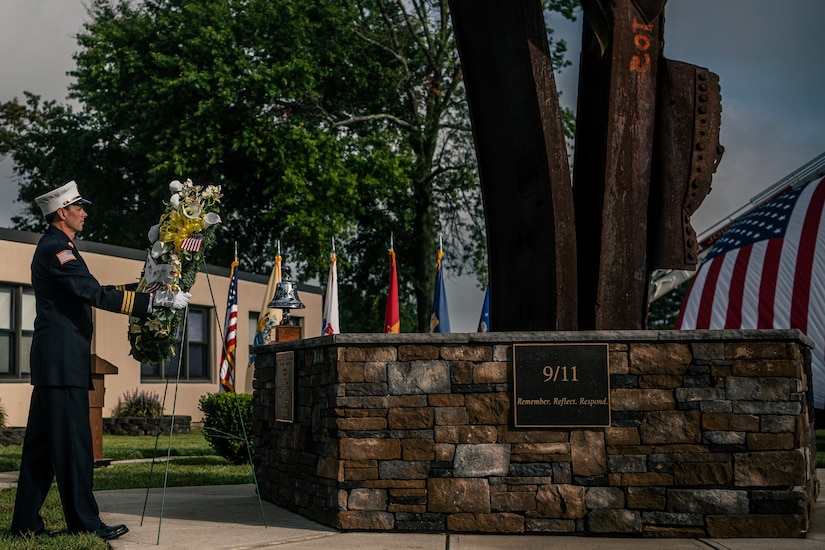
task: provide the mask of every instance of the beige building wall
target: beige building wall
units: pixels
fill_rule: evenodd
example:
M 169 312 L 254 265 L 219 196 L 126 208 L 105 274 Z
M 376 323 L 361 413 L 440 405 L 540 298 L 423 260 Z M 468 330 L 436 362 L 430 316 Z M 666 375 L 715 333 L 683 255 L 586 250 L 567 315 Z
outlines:
M 212 380 L 208 383 L 181 381 L 176 385 L 175 380 L 141 382 L 140 364 L 129 355 L 130 345 L 127 337 L 128 317 L 103 310 L 93 309 L 94 329 L 92 352 L 116 366 L 119 373 L 105 376 L 106 391 L 103 417 L 109 417 L 122 396 L 135 390 L 156 393 L 162 400 L 166 392 L 165 413 L 173 414 L 190 415 L 195 422 L 203 419 L 197 405 L 201 395 L 219 392 L 218 373 L 221 356 L 229 277 L 229 268 L 208 266 L 209 276 L 201 270 L 193 287 L 190 304 L 208 308 L 210 312 L 209 328 L 210 336 L 209 360 Z M 101 284 L 122 284 L 138 281 L 147 252 L 106 245 L 75 241 L 92 273 Z M 251 313 L 256 318 L 263 302 L 268 277 L 241 272 L 239 276 L 235 387 L 242 393 L 247 386 L 250 335 L 249 318 Z M 30 263 L 39 235 L 0 228 L 0 255 L 8 260 L 0 263 L 0 284 L 17 284 L 30 285 Z M 0 379 L 0 403 L 6 409 L 8 426 L 25 426 L 32 387 L 27 380 Z M 320 287 L 299 285 L 299 296 L 307 308 L 293 312 L 293 317 L 303 317 L 304 338 L 320 336 L 322 320 L 323 300 Z

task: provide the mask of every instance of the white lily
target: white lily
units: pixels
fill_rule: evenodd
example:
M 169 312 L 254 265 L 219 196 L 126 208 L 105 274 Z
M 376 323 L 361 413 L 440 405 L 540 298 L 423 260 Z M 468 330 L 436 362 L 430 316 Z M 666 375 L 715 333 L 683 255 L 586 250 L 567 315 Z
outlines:
M 151 227 L 148 233 L 148 238 L 150 242 L 154 242 L 158 240 L 159 234 L 159 230 L 160 224 L 156 224 Z
M 222 221 L 220 217 L 217 213 L 212 212 L 208 212 L 208 213 L 204 215 L 203 220 L 204 224 L 204 228 L 206 228 L 219 223 Z
M 183 190 L 183 184 L 178 180 L 174 180 L 170 182 L 169 187 L 170 192 L 174 193 L 178 193 L 182 188 Z
M 180 202 L 180 196 L 177 192 L 171 196 L 170 200 L 170 204 L 175 208 L 177 208 Z
M 183 213 L 187 218 L 191 219 L 195 219 L 199 218 L 201 213 L 201 207 L 197 204 L 191 204 L 184 207 Z

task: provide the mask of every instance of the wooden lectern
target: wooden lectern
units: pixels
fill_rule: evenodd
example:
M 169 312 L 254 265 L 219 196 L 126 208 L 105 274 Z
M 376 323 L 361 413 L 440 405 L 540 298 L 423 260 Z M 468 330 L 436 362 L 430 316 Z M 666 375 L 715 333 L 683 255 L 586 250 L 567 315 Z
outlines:
M 103 414 L 102 411 L 104 404 L 105 393 L 104 376 L 110 374 L 118 374 L 118 369 L 116 366 L 95 354 L 91 354 L 91 374 L 93 389 L 89 389 L 89 402 L 90 408 L 89 417 L 92 436 L 93 452 L 95 467 L 108 465 L 111 460 L 104 460 L 102 449 L 103 421 L 102 423 Z

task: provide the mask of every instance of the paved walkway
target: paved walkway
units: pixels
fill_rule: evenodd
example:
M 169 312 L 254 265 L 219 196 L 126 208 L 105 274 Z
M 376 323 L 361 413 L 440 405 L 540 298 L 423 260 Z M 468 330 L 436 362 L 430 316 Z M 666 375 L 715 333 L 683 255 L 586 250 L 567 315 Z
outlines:
M 288 550 L 306 550 L 322 548 L 341 550 L 448 550 L 535 550 L 552 547 L 564 550 L 711 550 L 804 550 L 825 549 L 825 491 L 820 492 L 812 529 L 804 539 L 656 539 L 547 535 L 485 535 L 341 532 L 310 520 L 267 502 L 263 502 L 263 515 L 252 484 L 243 485 L 167 488 L 162 502 L 163 490 L 153 489 L 147 494 L 146 489 L 98 491 L 96 495 L 104 521 L 110 524 L 125 523 L 131 531 L 110 544 L 114 550 L 147 550 L 151 548 L 211 550 L 245 550 L 269 548 Z M 15 486 L 17 472 L 0 473 L 0 487 Z M 825 470 L 819 469 L 819 480 L 824 478 Z

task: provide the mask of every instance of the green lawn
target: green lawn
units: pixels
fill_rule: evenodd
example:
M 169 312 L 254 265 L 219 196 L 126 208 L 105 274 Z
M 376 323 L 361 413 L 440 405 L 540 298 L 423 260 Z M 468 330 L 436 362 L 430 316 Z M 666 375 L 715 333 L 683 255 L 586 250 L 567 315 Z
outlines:
M 191 434 L 172 435 L 171 442 L 168 433 L 157 440 L 157 455 L 164 459 L 168 455 L 179 458 L 170 461 L 166 486 L 171 487 L 210 485 L 243 484 L 253 482 L 251 466 L 247 464 L 237 466 L 216 455 L 205 439 L 201 429 L 193 429 Z M 31 537 L 27 539 L 12 537 L 9 532 L 16 488 L 0 490 L 0 548 L 13 550 L 32 549 L 56 550 L 71 549 L 108 550 L 110 545 L 92 535 L 62 535 L 55 537 Z M 126 464 L 118 463 L 95 469 L 94 490 L 157 487 L 162 487 L 167 474 L 165 462 L 139 462 Z M 103 457 L 119 460 L 144 459 L 153 457 L 156 444 L 155 436 L 103 436 Z M 66 530 L 56 486 L 53 485 L 42 512 L 47 529 L 53 531 Z M 13 471 L 19 469 L 22 447 L 18 446 L 0 447 L 0 471 Z

